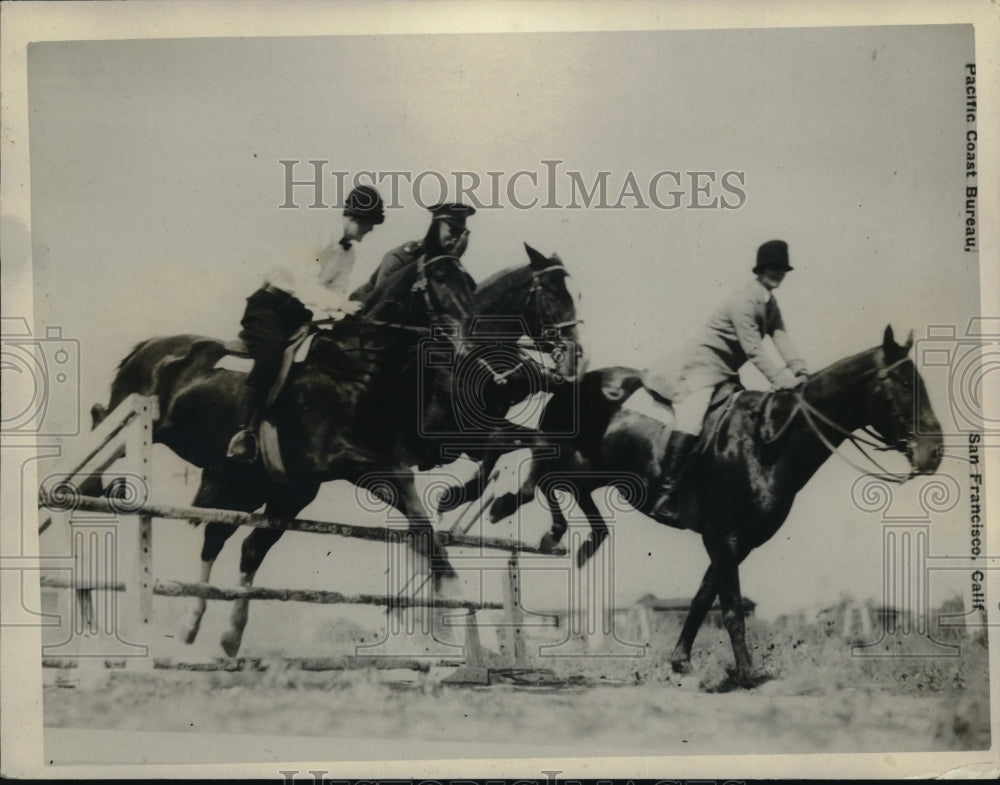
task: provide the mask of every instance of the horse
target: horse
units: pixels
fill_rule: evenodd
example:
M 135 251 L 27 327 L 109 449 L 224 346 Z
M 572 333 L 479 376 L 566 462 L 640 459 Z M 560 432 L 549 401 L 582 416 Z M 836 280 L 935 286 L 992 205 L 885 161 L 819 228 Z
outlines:
M 814 374 L 799 389 L 773 392 L 741 391 L 708 413 L 697 452 L 685 471 L 679 491 L 677 527 L 700 533 L 710 561 L 669 661 L 676 672 L 689 673 L 692 643 L 717 595 L 736 661 L 731 685 L 749 687 L 756 685 L 746 638 L 738 568 L 750 552 L 767 542 L 786 520 L 796 495 L 845 440 L 903 454 L 911 466 L 909 475 L 881 474 L 900 483 L 918 474 L 936 472 L 941 459 L 942 433 L 917 369 L 908 356 L 914 337 L 898 345 L 889 325 L 879 346 L 843 359 Z M 542 548 L 552 548 L 568 527 L 557 502 L 560 489 L 571 491 L 594 529 L 576 556 L 580 567 L 607 536 L 607 527 L 589 494 L 601 487 L 617 484 L 635 508 L 649 515 L 660 482 L 659 469 L 669 433 L 667 425 L 621 406 L 628 395 L 643 385 L 640 372 L 618 366 L 586 373 L 579 384 L 580 411 L 571 411 L 567 391 L 559 392 L 547 408 L 544 420 L 574 417 L 583 426 L 557 458 L 535 461 L 520 491 L 497 498 L 489 514 L 494 522 L 508 516 L 540 488 L 554 518 L 551 530 L 543 537 Z M 866 442 L 854 433 L 860 429 L 870 437 Z
M 412 472 L 398 454 L 403 413 L 414 391 L 398 383 L 399 368 L 414 364 L 418 344 L 432 327 L 441 327 L 457 354 L 465 352 L 462 335 L 474 311 L 472 279 L 454 256 L 440 256 L 410 265 L 380 284 L 371 296 L 398 303 L 397 322 L 347 317 L 316 333 L 305 361 L 292 366 L 285 384 L 263 419 L 275 427 L 286 479 L 274 479 L 260 461 L 250 464 L 225 459 L 227 444 L 238 425 L 233 416 L 233 403 L 246 374 L 213 367 L 227 351 L 222 341 L 189 334 L 142 341 L 120 364 L 112 384 L 109 407 L 96 404 L 92 411 L 95 426 L 130 393 L 158 396 L 160 414 L 154 425 L 153 440 L 172 449 L 180 458 L 204 469 L 193 506 L 252 511 L 265 504 L 265 514 L 290 520 L 314 499 L 322 482 L 342 479 L 367 488 L 373 495 L 401 511 L 409 521 L 408 544 L 429 563 L 436 590 L 443 579 L 457 576 L 442 546 L 434 536 L 430 516 L 415 490 Z M 240 564 L 241 585 L 250 586 L 264 556 L 284 531 L 257 527 L 243 540 Z M 210 522 L 205 528 L 201 559 L 201 581 L 208 583 L 216 557 L 237 526 Z M 238 652 L 248 617 L 248 600 L 237 600 L 221 644 L 230 657 Z M 185 641 L 194 642 L 207 604 L 200 598 L 186 625 Z M 83 493 L 101 492 L 98 478 Z
M 501 455 L 529 444 L 537 430 L 517 425 L 506 419 L 511 407 L 524 401 L 530 396 L 576 380 L 586 362 L 577 328 L 581 321 L 577 316 L 576 299 L 567 285 L 569 273 L 558 254 L 546 257 L 525 242 L 529 265 L 502 269 L 482 282 L 475 292 L 476 317 L 470 330 L 471 349 L 465 364 L 467 371 L 460 378 L 457 406 L 466 406 L 475 413 L 461 435 L 463 454 L 479 463 L 475 475 L 462 485 L 450 485 L 438 499 L 437 510 L 439 514 L 453 510 L 465 503 L 479 498 L 488 478 Z M 526 335 L 532 347 L 551 361 L 551 369 L 539 363 L 518 342 Z

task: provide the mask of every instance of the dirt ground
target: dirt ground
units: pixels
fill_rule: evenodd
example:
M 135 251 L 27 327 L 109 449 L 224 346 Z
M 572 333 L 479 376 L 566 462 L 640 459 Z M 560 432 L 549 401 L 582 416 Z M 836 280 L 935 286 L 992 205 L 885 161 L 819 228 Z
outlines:
M 850 656 L 850 647 L 823 625 L 751 620 L 749 633 L 762 683 L 754 689 L 720 692 L 733 657 L 724 629 L 705 627 L 697 640 L 690 675 L 676 676 L 664 660 L 677 631 L 654 629 L 651 647 L 639 658 L 549 658 L 537 661 L 550 675 L 536 684 L 519 684 L 509 678 L 490 686 L 449 686 L 440 681 L 455 669 L 436 666 L 427 673 L 399 671 L 308 672 L 274 666 L 265 671 L 195 673 L 158 670 L 147 674 L 112 670 L 56 673 L 46 668 L 43 717 L 47 728 L 321 737 L 329 740 L 340 760 L 419 756 L 456 757 L 537 756 L 572 756 L 843 752 L 894 752 L 984 749 L 990 744 L 987 652 L 984 638 L 951 633 L 961 649 L 958 658 L 918 658 L 914 637 L 883 641 L 881 651 L 894 657 L 863 659 Z M 270 752 L 261 750 L 262 760 L 274 760 Z M 353 638 L 368 634 L 357 626 Z

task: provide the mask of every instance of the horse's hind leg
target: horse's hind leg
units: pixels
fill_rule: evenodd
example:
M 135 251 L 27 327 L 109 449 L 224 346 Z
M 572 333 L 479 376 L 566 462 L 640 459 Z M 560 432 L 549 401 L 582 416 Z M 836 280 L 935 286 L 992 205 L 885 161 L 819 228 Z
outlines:
M 242 482 L 220 469 L 205 469 L 202 474 L 201 482 L 192 505 L 198 507 L 228 509 L 247 511 L 255 510 L 263 501 L 262 494 L 254 492 L 252 483 Z M 205 528 L 201 556 L 200 579 L 201 583 L 208 583 L 214 563 L 224 544 L 237 530 L 237 526 L 219 523 L 208 523 Z M 183 639 L 190 645 L 196 639 L 207 604 L 205 598 L 195 598 L 195 604 L 183 628 Z
M 248 587 L 252 585 L 256 573 L 269 550 L 282 537 L 283 529 L 255 528 L 243 541 L 240 565 L 240 585 Z M 265 511 L 268 516 L 288 519 L 293 518 L 314 499 L 319 489 L 317 486 L 291 486 L 278 498 L 269 499 Z M 245 628 L 248 620 L 249 599 L 234 600 L 229 627 L 221 638 L 221 645 L 228 656 L 235 657 L 240 648 Z
M 238 527 L 229 524 L 209 523 L 205 529 L 201 553 L 200 582 L 206 584 L 210 581 L 211 573 L 214 563 L 224 544 L 236 531 Z M 183 627 L 183 639 L 188 644 L 192 644 L 197 636 L 203 616 L 207 608 L 207 601 L 202 597 L 198 597 Z M 210 507 L 216 505 L 207 504 L 194 506 L 203 506 Z
M 674 671 L 681 673 L 686 673 L 690 671 L 690 662 L 692 646 L 696 636 L 718 592 L 716 582 L 714 565 L 710 565 L 692 602 L 679 639 L 669 659 Z

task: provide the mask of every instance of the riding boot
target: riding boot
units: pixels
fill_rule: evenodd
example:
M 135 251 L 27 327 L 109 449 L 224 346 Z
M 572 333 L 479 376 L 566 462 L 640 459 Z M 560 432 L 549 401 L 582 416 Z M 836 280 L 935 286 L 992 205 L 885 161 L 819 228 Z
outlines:
M 254 388 L 244 385 L 241 390 L 236 403 L 236 412 L 239 429 L 229 442 L 226 457 L 233 460 L 250 463 L 256 461 L 259 453 L 257 436 L 258 416 L 259 409 L 257 392 Z
M 670 434 L 665 454 L 662 460 L 660 468 L 661 483 L 658 495 L 649 513 L 655 520 L 673 525 L 678 519 L 677 501 L 677 489 L 686 466 L 693 453 L 699 437 L 696 435 L 675 431 Z

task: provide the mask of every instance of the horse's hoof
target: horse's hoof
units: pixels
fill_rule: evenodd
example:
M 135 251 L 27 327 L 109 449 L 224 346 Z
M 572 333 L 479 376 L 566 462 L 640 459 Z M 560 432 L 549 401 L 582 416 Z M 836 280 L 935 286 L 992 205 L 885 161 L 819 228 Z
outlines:
M 222 636 L 221 643 L 222 647 L 227 656 L 231 657 L 235 657 L 240 649 L 242 636 L 232 631 L 229 631 Z
M 727 666 L 725 677 L 720 681 L 710 684 L 706 683 L 702 685 L 705 691 L 711 693 L 723 693 L 738 690 L 751 690 L 770 679 L 766 674 L 758 674 L 743 672 Z
M 671 656 L 669 662 L 674 673 L 683 674 L 691 674 L 692 669 L 689 657 L 677 656 Z
M 514 494 L 507 493 L 495 499 L 489 510 L 489 519 L 491 523 L 495 524 L 513 514 L 517 509 Z
M 576 558 L 576 565 L 578 569 L 582 569 L 587 562 L 595 553 L 596 547 L 592 538 L 587 538 L 580 546 L 577 551 Z
M 553 553 L 559 543 L 556 538 L 550 533 L 547 533 L 543 535 L 538 547 L 542 553 Z

